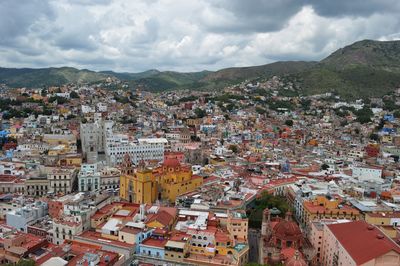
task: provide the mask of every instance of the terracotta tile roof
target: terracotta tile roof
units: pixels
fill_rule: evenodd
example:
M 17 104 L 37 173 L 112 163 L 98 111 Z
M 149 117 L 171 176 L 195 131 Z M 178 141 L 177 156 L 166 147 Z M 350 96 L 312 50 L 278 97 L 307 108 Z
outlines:
M 158 239 L 148 238 L 142 242 L 142 245 L 150 246 L 158 248 L 164 248 L 168 240 L 166 239 Z
M 400 218 L 400 212 L 388 213 L 384 213 L 378 212 L 380 213 L 366 213 L 366 215 L 371 217 L 388 218 Z
M 171 223 L 174 218 L 175 217 L 171 215 L 166 211 L 162 210 L 155 214 L 149 215 L 148 214 L 148 219 L 146 222 L 146 224 L 151 223 L 149 222 L 157 221 L 162 224 L 162 225 L 167 226 Z
M 370 226 L 364 221 L 354 221 L 354 222 L 326 225 L 329 229 L 356 263 L 358 265 L 363 264 L 373 259 L 381 256 L 391 251 L 394 251 L 400 255 L 400 246 L 396 245 L 393 241 L 386 236 L 375 226 Z

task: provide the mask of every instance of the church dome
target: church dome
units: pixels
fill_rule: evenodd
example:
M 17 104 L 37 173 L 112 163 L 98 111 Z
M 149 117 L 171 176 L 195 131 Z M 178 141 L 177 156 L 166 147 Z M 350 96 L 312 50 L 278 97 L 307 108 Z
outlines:
M 302 233 L 299 227 L 295 222 L 290 219 L 291 215 L 290 211 L 286 215 L 286 219 L 283 219 L 277 223 L 275 227 L 273 229 L 276 237 L 280 239 L 287 240 L 297 240 L 302 237 Z

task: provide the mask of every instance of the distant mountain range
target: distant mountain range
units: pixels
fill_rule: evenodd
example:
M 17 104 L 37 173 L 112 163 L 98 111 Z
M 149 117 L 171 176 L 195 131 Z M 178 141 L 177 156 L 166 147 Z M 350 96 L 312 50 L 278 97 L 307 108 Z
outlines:
M 216 71 L 206 71 L 186 73 L 167 71 L 150 70 L 139 73 L 118 73 L 110 71 L 96 72 L 84 69 L 80 70 L 69 67 L 33 69 L 27 68 L 20 69 L 8 68 L 0 68 L 0 83 L 4 83 L 11 87 L 38 87 L 71 83 L 89 83 L 102 81 L 111 76 L 134 85 L 140 85 L 149 90 L 156 91 L 176 89 L 211 90 L 247 80 L 258 80 L 268 78 L 275 75 L 282 76 L 298 85 L 301 94 L 311 94 L 335 91 L 343 96 L 356 97 L 371 95 L 379 96 L 387 93 L 400 86 L 400 41 L 381 41 L 363 40 L 340 49 L 336 51 L 326 58 L 318 62 L 291 61 L 277 62 L 260 66 L 229 68 Z

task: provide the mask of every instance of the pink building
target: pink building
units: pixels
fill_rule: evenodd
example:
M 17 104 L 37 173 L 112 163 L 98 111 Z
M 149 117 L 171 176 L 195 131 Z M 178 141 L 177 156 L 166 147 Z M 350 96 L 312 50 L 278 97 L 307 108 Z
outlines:
M 348 266 L 357 265 L 371 266 L 375 265 L 396 266 L 400 265 L 400 247 L 393 241 L 382 233 L 378 228 L 363 221 L 352 221 L 354 222 L 331 224 L 325 225 L 324 228 L 322 246 L 321 261 L 322 265 L 332 266 L 339 265 L 344 265 Z
M 312 262 L 313 265 L 320 265 L 321 261 L 321 257 L 323 253 L 323 246 L 324 230 L 324 226 L 330 224 L 342 223 L 347 222 L 351 222 L 351 220 L 343 220 L 327 219 L 323 219 L 318 221 L 313 221 L 311 224 L 311 228 L 310 233 L 306 236 L 309 240 L 315 251 L 315 255 Z

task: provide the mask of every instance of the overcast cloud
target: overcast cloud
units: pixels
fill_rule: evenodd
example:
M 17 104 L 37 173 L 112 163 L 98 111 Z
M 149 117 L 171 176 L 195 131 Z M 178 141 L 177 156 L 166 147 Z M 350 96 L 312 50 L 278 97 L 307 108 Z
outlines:
M 0 67 L 49 67 L 70 66 L 95 70 L 107 70 L 137 72 L 152 69 L 184 71 L 214 70 L 226 67 L 256 65 L 282 60 L 319 60 L 341 47 L 363 39 L 395 40 L 400 38 L 400 0 L 247 0 L 109 0 L 0 0 Z

